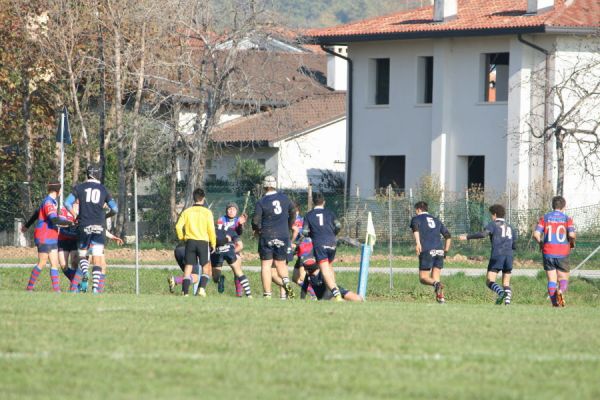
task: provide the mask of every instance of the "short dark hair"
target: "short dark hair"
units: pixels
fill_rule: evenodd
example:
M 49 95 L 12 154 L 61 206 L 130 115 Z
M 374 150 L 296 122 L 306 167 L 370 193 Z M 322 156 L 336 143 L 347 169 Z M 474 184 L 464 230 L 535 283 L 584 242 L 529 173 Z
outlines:
M 321 193 L 316 193 L 313 198 L 313 201 L 316 206 L 320 206 L 324 204 L 325 202 L 325 198 L 323 194 Z
M 552 200 L 552 208 L 555 210 L 564 209 L 566 206 L 566 200 L 561 196 L 554 196 Z
M 505 207 L 499 204 L 495 204 L 489 207 L 489 212 L 494 215 L 498 218 L 504 218 L 506 214 Z
M 418 201 L 414 206 L 415 210 L 418 209 L 422 210 L 423 211 L 428 211 L 428 204 L 424 201 Z
M 61 189 L 61 183 L 59 182 L 49 182 L 47 185 L 47 189 L 48 193 L 52 192 L 56 192 L 58 193 Z
M 205 193 L 203 189 L 202 188 L 198 188 L 194 190 L 193 194 L 193 198 L 195 202 L 197 202 L 202 201 L 205 197 Z

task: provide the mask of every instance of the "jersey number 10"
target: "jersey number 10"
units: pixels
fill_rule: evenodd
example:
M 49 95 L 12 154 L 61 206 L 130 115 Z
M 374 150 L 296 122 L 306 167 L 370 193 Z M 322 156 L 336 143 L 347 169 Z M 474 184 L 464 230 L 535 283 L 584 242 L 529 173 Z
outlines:
M 87 188 L 86 190 L 85 188 L 86 196 L 86 202 L 89 203 L 91 202 L 97 204 L 99 203 L 101 194 L 100 190 L 98 189 Z

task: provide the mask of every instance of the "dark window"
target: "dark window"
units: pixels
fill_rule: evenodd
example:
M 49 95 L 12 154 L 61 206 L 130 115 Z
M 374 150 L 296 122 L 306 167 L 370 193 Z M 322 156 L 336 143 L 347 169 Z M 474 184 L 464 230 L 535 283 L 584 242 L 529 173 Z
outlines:
M 485 180 L 485 156 L 468 156 L 468 176 L 467 187 L 470 189 L 474 187 L 484 188 Z
M 207 177 L 207 182 L 216 182 L 217 180 L 217 175 L 215 174 L 208 174 Z
M 405 186 L 405 164 L 406 156 L 375 156 L 375 169 L 376 189 L 384 188 L 391 184 L 395 189 L 404 190 Z
M 264 167 L 266 164 L 266 159 L 257 159 L 257 162 Z
M 390 58 L 384 59 L 376 59 L 375 62 L 376 71 L 375 72 L 375 105 L 384 105 L 389 104 L 390 71 Z
M 211 169 L 212 167 L 212 159 L 206 159 L 206 166 L 204 166 L 208 169 Z
M 419 57 L 419 61 L 418 66 L 419 68 L 418 75 L 419 95 L 418 102 L 424 104 L 431 104 L 433 97 L 433 63 L 434 61 L 432 55 L 427 57 Z
M 507 101 L 508 99 L 509 62 L 509 53 L 489 53 L 485 55 L 485 68 L 484 72 L 485 78 L 485 96 L 484 98 L 486 102 Z

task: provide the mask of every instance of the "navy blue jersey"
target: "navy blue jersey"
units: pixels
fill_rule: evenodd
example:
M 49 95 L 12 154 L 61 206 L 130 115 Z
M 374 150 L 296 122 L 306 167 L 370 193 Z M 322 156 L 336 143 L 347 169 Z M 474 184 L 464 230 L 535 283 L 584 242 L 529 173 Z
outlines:
M 336 217 L 334 213 L 330 210 L 322 207 L 316 207 L 304 216 L 303 231 L 307 230 L 309 231 L 308 236 L 312 239 L 314 246 L 319 246 L 323 245 L 330 246 L 335 246 L 337 241 L 336 238 L 336 227 L 335 223 Z
M 491 246 L 491 257 L 493 258 L 499 256 L 512 256 L 515 249 L 516 249 L 517 233 L 510 225 L 506 224 L 504 219 L 497 218 L 496 220 L 491 222 L 484 228 L 483 232 L 478 233 L 466 236 L 469 239 L 482 238 L 486 236 L 490 236 Z
M 236 231 L 233 227 L 227 228 L 222 225 L 216 224 L 215 226 L 216 238 L 216 242 L 217 246 L 222 246 L 228 243 L 229 241 L 227 237 L 228 235 L 231 239 L 232 244 L 237 241 L 239 237 Z
M 89 180 L 78 185 L 74 188 L 65 205 L 69 208 L 75 200 L 79 200 L 79 208 L 78 219 L 79 225 L 83 227 L 93 225 L 104 226 L 106 217 L 104 206 L 106 204 L 116 212 L 116 204 L 107 190 L 101 183 L 95 180 Z
M 292 203 L 286 194 L 276 192 L 264 195 L 256 204 L 255 209 L 255 214 L 252 223 L 253 229 L 259 231 L 262 238 L 267 239 L 289 239 L 289 233 L 292 225 L 295 219 L 295 212 Z
M 423 213 L 412 218 L 410 225 L 413 232 L 419 232 L 422 251 L 425 252 L 432 250 L 443 250 L 441 239 L 441 235 L 445 238 L 450 238 L 450 233 L 441 221 L 437 218 L 427 213 Z

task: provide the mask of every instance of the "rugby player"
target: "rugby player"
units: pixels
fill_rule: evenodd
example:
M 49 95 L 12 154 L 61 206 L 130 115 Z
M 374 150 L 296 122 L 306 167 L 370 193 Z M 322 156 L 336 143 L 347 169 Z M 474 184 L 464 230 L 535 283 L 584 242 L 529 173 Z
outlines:
M 444 259 L 450 248 L 451 242 L 451 236 L 449 232 L 442 222 L 437 218 L 428 213 L 428 204 L 423 201 L 418 201 L 414 207 L 417 215 L 411 219 L 410 225 L 415 239 L 415 246 L 416 252 L 419 258 L 419 279 L 422 284 L 433 286 L 436 296 L 437 302 L 441 304 L 445 303 L 445 299 L 443 291 L 444 286 L 440 280 L 441 271 L 443 268 Z M 444 236 L 445 242 L 443 248 L 440 236 Z
M 104 292 L 107 268 L 104 256 L 105 238 L 105 220 L 118 213 L 117 204 L 103 184 L 98 180 L 101 170 L 98 165 L 92 164 L 86 168 L 86 181 L 75 186 L 72 192 L 65 201 L 65 208 L 75 216 L 79 223 L 78 234 L 79 232 L 78 243 L 79 267 L 73 280 L 81 280 L 81 291 L 87 291 L 88 272 L 89 262 L 87 257 L 91 255 L 92 265 L 92 271 L 93 293 L 99 294 Z M 77 201 L 79 209 L 77 213 L 73 206 Z M 109 212 L 105 213 L 104 208 L 105 204 L 109 207 Z
M 60 211 L 60 216 L 70 221 L 73 225 L 67 228 L 59 228 L 58 245 L 58 253 L 59 263 L 63 272 L 71 284 L 69 291 L 72 292 L 77 290 L 77 285 L 73 286 L 73 281 L 76 275 L 79 259 L 78 261 L 77 242 L 78 234 L 75 217 L 63 206 Z M 74 208 L 77 206 L 75 203 Z
M 26 290 L 33 291 L 36 283 L 42 270 L 49 260 L 51 265 L 50 274 L 53 292 L 60 292 L 59 272 L 58 249 L 59 226 L 70 227 L 72 223 L 58 214 L 57 209 L 57 203 L 56 199 L 59 195 L 61 190 L 61 184 L 57 182 L 52 182 L 47 185 L 47 195 L 42 202 L 38 210 L 37 223 L 34 232 L 34 241 L 38 250 L 38 262 L 33 268 L 27 285 Z
M 266 193 L 255 205 L 255 212 L 252 222 L 253 231 L 259 236 L 258 250 L 261 261 L 261 277 L 263 289 L 263 297 L 270 299 L 272 295 L 271 286 L 272 280 L 275 276 L 270 269 L 274 263 L 279 278 L 288 298 L 293 298 L 294 294 L 289 280 L 287 266 L 287 255 L 290 244 L 290 237 L 289 232 L 295 220 L 295 213 L 290 199 L 284 194 L 276 191 L 276 179 L 272 176 L 267 176 L 262 183 Z
M 332 293 L 335 301 L 344 301 L 340 290 L 337 286 L 332 264 L 335 258 L 337 241 L 336 237 L 341 229 L 341 225 L 332 211 L 325 208 L 325 197 L 320 193 L 315 196 L 314 201 L 315 207 L 307 213 L 304 219 L 303 230 L 303 235 L 311 238 L 313 245 L 313 251 L 322 277 L 327 287 Z M 313 289 L 316 289 L 313 284 Z
M 570 270 L 569 265 L 569 256 L 571 248 L 574 247 L 576 236 L 575 227 L 572 218 L 565 214 L 566 202 L 562 196 L 557 196 L 552 199 L 552 205 L 553 211 L 541 217 L 533 234 L 534 239 L 539 243 L 543 258 L 543 267 L 546 272 L 548 284 L 547 288 L 551 303 L 555 307 L 565 307 L 564 295 L 568 288 Z
M 238 217 L 238 206 L 235 202 L 231 202 L 226 205 L 225 214 L 217 219 L 217 236 L 220 230 L 227 231 L 231 231 L 231 235 L 238 237 L 233 243 L 236 257 L 234 257 L 240 261 L 240 269 L 241 267 L 241 258 L 240 253 L 243 248 L 243 243 L 240 238 L 243 233 L 244 225 L 247 220 L 247 215 L 243 214 Z M 213 279 L 218 285 L 218 292 L 223 293 L 225 289 L 225 278 L 222 274 L 222 267 L 223 261 L 222 257 L 217 256 L 213 254 L 216 262 L 213 262 L 213 255 L 211 258 Z M 242 297 L 243 288 L 239 278 L 234 272 L 234 281 L 237 297 Z
M 251 298 L 251 290 L 249 280 L 243 272 L 241 266 L 241 259 L 236 252 L 238 252 L 237 243 L 239 239 L 236 231 L 232 226 L 228 228 L 223 223 L 217 224 L 216 231 L 216 246 L 215 250 L 211 255 L 211 263 L 214 271 L 216 268 L 220 274 L 220 269 L 225 261 L 231 268 L 234 274 L 235 278 L 237 278 L 247 297 Z M 222 293 L 225 289 L 219 284 L 218 292 Z M 220 284 L 223 280 L 224 279 L 219 279 Z M 219 278 L 224 278 L 222 274 Z
M 509 225 L 505 222 L 505 207 L 499 204 L 494 204 L 489 209 L 492 221 L 480 232 L 459 236 L 460 240 L 482 239 L 489 236 L 491 243 L 491 253 L 488 265 L 486 279 L 486 284 L 488 288 L 497 294 L 496 304 L 501 304 L 510 305 L 512 298 L 512 290 L 510 286 L 510 282 L 513 265 L 513 252 L 516 248 L 517 232 Z M 502 287 L 496 283 L 497 274 L 502 270 Z
M 183 274 L 185 271 L 185 244 L 178 244 L 174 250 L 174 257 Z M 179 276 L 169 276 L 168 281 L 169 289 L 171 293 L 175 293 L 175 287 L 178 285 L 183 283 L 184 276 L 183 275 Z M 191 278 L 194 285 L 199 282 L 200 264 L 196 261 L 192 267 Z
M 300 215 L 300 211 L 298 205 L 294 205 L 295 214 L 296 214 L 295 220 L 292 229 L 291 245 L 289 251 L 288 258 L 288 262 L 292 262 L 294 258 L 297 254 L 297 249 L 303 238 L 301 233 L 304 221 L 304 218 Z M 302 287 L 306 273 L 304 268 L 302 264 L 297 260 L 294 266 L 292 277 L 292 281 Z
M 211 268 L 209 255 L 216 246 L 216 236 L 213 215 L 210 209 L 205 206 L 205 193 L 203 189 L 197 188 L 193 193 L 194 205 L 184 210 L 180 215 L 175 227 L 178 239 L 185 242 L 185 263 L 184 276 L 182 284 L 182 292 L 184 296 L 189 296 L 189 288 L 192 281 L 191 275 L 193 266 L 198 260 L 202 268 L 202 276 L 200 280 L 200 287 L 197 294 L 202 297 L 206 297 L 206 286 L 210 278 Z

